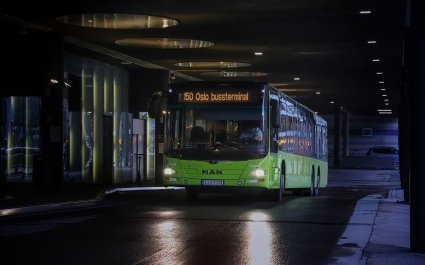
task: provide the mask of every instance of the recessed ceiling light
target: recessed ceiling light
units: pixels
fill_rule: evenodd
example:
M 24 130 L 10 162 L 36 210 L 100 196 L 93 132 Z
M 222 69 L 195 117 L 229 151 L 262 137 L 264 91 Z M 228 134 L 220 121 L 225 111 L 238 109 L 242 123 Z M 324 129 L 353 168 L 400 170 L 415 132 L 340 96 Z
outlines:
M 384 84 L 384 81 L 379 81 L 379 84 Z
M 373 13 L 369 10 L 364 10 L 360 11 L 360 14 L 364 15 L 365 14 L 369 14 Z
M 376 72 L 376 75 L 383 75 L 383 72 Z
M 266 76 L 267 74 L 268 73 L 260 72 L 244 72 L 226 71 L 209 71 L 211 72 L 207 72 L 201 73 L 201 75 L 210 76 L 215 76 L 228 78 L 241 77 L 255 77 Z
M 295 81 L 299 81 L 300 79 L 300 77 L 295 77 L 293 78 Z
M 271 83 L 271 85 L 276 87 L 283 86 L 288 86 L 288 84 L 286 83 Z
M 182 62 L 173 64 L 176 66 L 183 67 L 187 67 L 198 68 L 196 67 L 202 68 L 206 68 L 210 67 L 210 68 L 214 67 L 219 68 L 231 68 L 244 67 L 248 67 L 252 65 L 248 63 L 236 62 L 214 61 L 194 61 L 192 62 Z
M 383 97 L 387 97 L 387 95 L 386 94 L 382 94 Z
M 320 91 L 315 91 L 317 92 L 314 94 L 319 95 L 322 93 Z
M 384 99 L 384 102 L 388 102 L 389 100 L 388 99 Z
M 390 115 L 393 113 L 391 112 L 377 112 L 381 115 Z
M 373 62 L 380 62 L 380 59 L 372 59 Z
M 212 42 L 201 40 L 184 39 L 166 38 L 129 38 L 131 39 L 116 40 L 115 43 L 122 46 L 141 47 L 153 48 L 172 49 L 181 49 L 198 48 L 202 48 L 209 47 L 215 44 Z
M 386 91 L 386 89 L 385 88 L 381 88 L 381 91 Z
M 385 103 L 386 106 L 390 105 L 388 104 L 390 103 Z
M 378 41 L 371 40 L 366 42 L 369 44 L 376 44 L 377 42 Z
M 165 28 L 175 26 L 179 23 L 177 20 L 165 17 L 131 14 L 105 13 L 93 13 L 89 14 L 85 14 L 69 15 L 62 16 L 57 18 L 58 21 L 63 23 L 78 26 L 95 28 L 114 29 L 137 29 L 160 28 Z
M 330 101 L 330 104 L 334 104 L 335 102 L 334 101 Z
M 389 109 L 379 109 L 376 111 L 381 112 L 390 112 L 393 110 Z
M 257 56 L 262 56 L 264 54 L 261 52 L 255 52 L 254 54 Z

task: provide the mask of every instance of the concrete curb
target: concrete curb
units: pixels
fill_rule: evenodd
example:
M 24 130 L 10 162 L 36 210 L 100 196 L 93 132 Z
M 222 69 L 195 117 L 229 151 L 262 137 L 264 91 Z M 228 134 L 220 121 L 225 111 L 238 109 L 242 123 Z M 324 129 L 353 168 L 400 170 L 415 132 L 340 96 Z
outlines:
M 131 187 L 127 188 L 119 188 L 105 189 L 99 192 L 93 199 L 61 202 L 48 204 L 37 205 L 21 207 L 2 209 L 0 211 L 0 218 L 7 217 L 29 215 L 47 213 L 56 212 L 81 208 L 97 206 L 101 204 L 106 196 L 119 192 L 139 191 L 162 190 L 176 190 L 185 189 L 182 187 Z
M 364 256 L 364 252 L 371 237 L 380 202 L 385 199 L 384 194 L 379 193 L 366 196 L 358 201 L 344 232 L 337 243 L 337 247 L 334 254 L 332 255 L 335 260 L 331 265 L 353 264 L 365 265 L 367 261 L 366 257 Z M 337 253 L 347 253 L 343 255 Z
M 99 199 L 95 199 L 87 200 L 73 201 L 57 203 L 39 205 L 31 206 L 16 208 L 11 208 L 0 210 L 0 218 L 3 217 L 23 215 L 42 213 L 60 211 L 73 209 L 86 207 L 90 207 L 99 205 L 102 201 L 102 199 Z

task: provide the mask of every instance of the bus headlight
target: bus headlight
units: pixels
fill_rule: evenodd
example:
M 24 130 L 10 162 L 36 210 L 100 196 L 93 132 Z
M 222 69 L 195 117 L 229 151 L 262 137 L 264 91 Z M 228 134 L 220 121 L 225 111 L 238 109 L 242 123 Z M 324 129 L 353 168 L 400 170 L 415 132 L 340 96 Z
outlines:
M 167 167 L 166 167 L 163 172 L 164 172 L 164 175 L 171 175 L 175 174 L 176 171 L 174 169 Z
M 265 170 L 261 169 L 255 169 L 251 174 L 256 177 L 261 177 L 265 176 Z

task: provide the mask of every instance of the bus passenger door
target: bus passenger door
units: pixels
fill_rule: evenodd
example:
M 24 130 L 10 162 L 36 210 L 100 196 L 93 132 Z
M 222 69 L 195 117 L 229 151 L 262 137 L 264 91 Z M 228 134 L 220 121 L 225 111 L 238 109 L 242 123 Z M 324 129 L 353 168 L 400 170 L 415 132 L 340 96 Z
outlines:
M 278 133 L 280 126 L 280 109 L 279 105 L 278 94 L 271 94 L 270 107 L 270 121 L 269 125 L 270 137 L 270 174 L 272 185 L 273 187 L 278 188 L 280 184 L 279 177 L 280 179 L 280 168 L 278 156 L 279 147 L 278 142 Z

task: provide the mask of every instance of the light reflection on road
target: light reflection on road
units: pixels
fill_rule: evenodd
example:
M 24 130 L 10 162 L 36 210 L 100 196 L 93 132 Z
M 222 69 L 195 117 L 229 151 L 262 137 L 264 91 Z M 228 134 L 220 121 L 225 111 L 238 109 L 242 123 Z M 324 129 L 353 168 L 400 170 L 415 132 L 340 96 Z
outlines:
M 246 237 L 248 241 L 247 246 L 247 252 L 248 260 L 249 264 L 255 265 L 260 264 L 273 264 L 273 237 L 272 230 L 269 223 L 270 218 L 268 214 L 261 212 L 252 212 L 248 214 L 249 221 L 247 223 Z
M 182 257 L 178 255 L 184 247 L 183 240 L 179 238 L 179 224 L 177 224 L 176 220 L 165 220 L 152 227 L 153 231 L 152 230 L 153 234 L 157 240 L 153 241 L 151 247 L 159 251 L 150 256 L 138 261 L 133 265 L 144 264 L 161 264 L 165 265 L 174 264 L 181 264 Z

